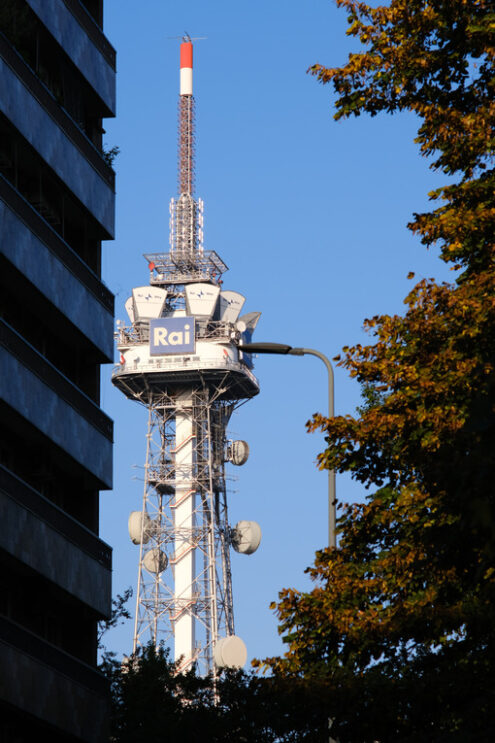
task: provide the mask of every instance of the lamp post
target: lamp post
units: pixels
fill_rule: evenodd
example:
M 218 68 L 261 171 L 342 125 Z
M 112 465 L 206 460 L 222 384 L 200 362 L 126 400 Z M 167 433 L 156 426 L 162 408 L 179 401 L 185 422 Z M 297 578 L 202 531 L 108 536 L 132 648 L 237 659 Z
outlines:
M 325 355 L 318 351 L 313 349 L 297 347 L 276 343 L 262 342 L 260 343 L 252 343 L 239 345 L 239 350 L 249 353 L 267 354 L 290 355 L 300 356 L 307 355 L 312 355 L 317 357 L 322 360 L 327 369 L 328 375 L 328 396 L 329 418 L 334 418 L 334 378 L 333 369 L 329 359 Z M 329 546 L 336 547 L 336 497 L 335 474 L 335 470 L 329 470 L 328 477 L 328 520 Z

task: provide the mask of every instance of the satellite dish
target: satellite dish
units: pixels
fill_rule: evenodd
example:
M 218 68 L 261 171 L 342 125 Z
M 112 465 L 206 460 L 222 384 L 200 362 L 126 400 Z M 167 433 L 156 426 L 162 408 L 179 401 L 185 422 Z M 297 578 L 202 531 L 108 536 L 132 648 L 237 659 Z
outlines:
M 245 464 L 249 456 L 249 447 L 248 443 L 242 440 L 235 440 L 237 441 L 232 441 L 228 447 L 228 461 L 237 466 Z
M 168 559 L 165 553 L 158 548 L 153 548 L 147 551 L 143 559 L 143 566 L 151 573 L 161 573 L 168 567 Z
M 239 553 L 244 554 L 253 554 L 258 548 L 260 544 L 262 535 L 261 528 L 257 522 L 253 521 L 242 520 L 237 523 L 231 533 L 231 540 L 233 548 Z
M 151 519 L 146 512 L 144 516 L 144 525 L 143 522 L 143 515 L 142 511 L 132 511 L 128 520 L 128 527 L 130 538 L 135 545 L 140 544 L 142 538 L 142 543 L 145 544 L 149 541 L 150 535 Z
M 242 639 L 235 635 L 231 635 L 219 639 L 215 645 L 213 653 L 215 663 L 218 668 L 242 668 L 245 664 L 247 660 L 247 649 Z

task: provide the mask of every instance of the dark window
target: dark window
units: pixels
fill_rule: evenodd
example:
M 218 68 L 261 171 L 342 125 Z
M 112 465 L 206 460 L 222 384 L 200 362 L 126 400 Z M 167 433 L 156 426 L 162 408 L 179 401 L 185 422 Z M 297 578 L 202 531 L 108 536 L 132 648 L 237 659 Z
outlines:
M 3 404 L 0 425 L 0 463 L 72 517 L 96 534 L 98 533 L 99 499 L 98 492 L 85 482 L 81 474 L 71 467 L 71 464 L 60 457 L 51 442 Z
M 103 110 L 102 104 L 96 94 L 63 50 L 53 38 L 24 0 L 0 0 L 0 30 L 50 92 L 58 103 L 69 115 L 95 146 L 101 150 L 102 142 L 102 117 L 108 113 Z M 89 4 L 97 6 L 98 2 Z
M 0 614 L 73 656 L 91 665 L 96 665 L 96 646 L 95 633 L 97 618 L 91 610 L 26 566 L 0 552 Z
M 81 2 L 98 26 L 102 29 L 103 23 L 103 5 L 102 0 L 81 0 Z
M 99 277 L 101 273 L 101 247 L 102 229 L 97 222 L 75 198 L 66 186 L 48 167 L 27 141 L 17 132 L 8 119 L 0 114 L 0 172 L 38 212 Z
M 100 388 L 100 369 L 99 360 L 89 346 L 82 345 L 78 336 L 56 326 L 46 308 L 46 300 L 30 285 L 20 279 L 18 271 L 1 269 L 0 278 L 0 317 L 19 333 L 22 337 L 97 404 L 99 404 Z M 31 300 L 26 303 L 25 298 L 28 292 Z

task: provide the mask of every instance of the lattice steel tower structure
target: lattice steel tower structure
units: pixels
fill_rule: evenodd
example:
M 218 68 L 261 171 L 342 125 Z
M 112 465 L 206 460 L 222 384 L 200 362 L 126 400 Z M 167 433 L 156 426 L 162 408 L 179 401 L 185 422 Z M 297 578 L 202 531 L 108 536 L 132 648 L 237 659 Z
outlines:
M 173 646 L 174 657 L 180 670 L 187 670 L 194 662 L 203 674 L 225 665 L 242 666 L 247 658 L 243 641 L 235 635 L 230 560 L 230 548 L 249 555 L 258 547 L 262 533 L 255 521 L 241 521 L 232 529 L 228 522 L 225 463 L 244 464 L 249 452 L 244 441 L 228 441 L 226 427 L 235 407 L 259 393 L 259 384 L 252 371 L 251 357 L 237 350 L 239 342 L 249 342 L 261 313 L 254 311 L 239 317 L 245 298 L 237 292 L 222 289 L 222 274 L 228 269 L 216 252 L 203 249 L 203 202 L 194 196 L 194 151 L 193 44 L 187 36 L 180 45 L 178 197 L 170 202 L 170 252 L 145 255 L 149 270 L 149 285 L 135 288 L 125 305 L 131 324 L 118 324 L 117 340 L 121 363 L 115 368 L 111 381 L 127 396 L 148 408 L 147 447 L 142 510 L 130 513 L 129 530 L 132 541 L 140 547 L 133 651 L 150 641 Z

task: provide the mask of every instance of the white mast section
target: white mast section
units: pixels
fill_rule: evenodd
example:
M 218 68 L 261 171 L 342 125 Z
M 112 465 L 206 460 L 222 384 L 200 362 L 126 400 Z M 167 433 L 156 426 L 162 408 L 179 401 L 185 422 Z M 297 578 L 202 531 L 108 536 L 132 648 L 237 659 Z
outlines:
M 194 658 L 195 644 L 195 625 L 191 608 L 195 602 L 198 591 L 195 588 L 195 553 L 196 541 L 194 517 L 196 492 L 193 476 L 194 464 L 192 405 L 191 394 L 187 392 L 181 394 L 177 399 L 175 453 L 175 499 L 173 504 L 175 537 L 174 542 L 175 551 L 173 561 L 175 592 L 174 636 L 175 640 L 175 661 L 182 659 L 184 667 L 188 667 Z

